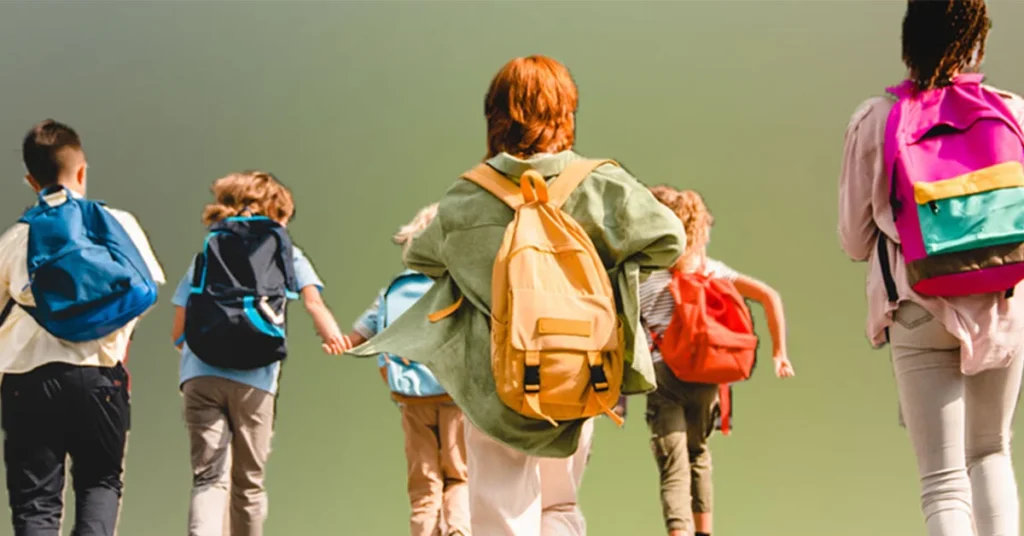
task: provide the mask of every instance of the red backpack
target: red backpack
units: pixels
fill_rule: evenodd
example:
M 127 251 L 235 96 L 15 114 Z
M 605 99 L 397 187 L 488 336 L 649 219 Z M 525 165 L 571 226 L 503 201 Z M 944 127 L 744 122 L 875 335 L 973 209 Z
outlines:
M 730 281 L 705 275 L 703 269 L 694 274 L 673 270 L 669 288 L 675 303 L 673 315 L 663 334 L 653 334 L 653 340 L 665 363 L 681 381 L 693 383 L 719 384 L 723 434 L 728 434 L 731 401 L 729 384 L 749 379 L 755 366 L 758 338 L 754 332 L 752 317 L 743 297 Z

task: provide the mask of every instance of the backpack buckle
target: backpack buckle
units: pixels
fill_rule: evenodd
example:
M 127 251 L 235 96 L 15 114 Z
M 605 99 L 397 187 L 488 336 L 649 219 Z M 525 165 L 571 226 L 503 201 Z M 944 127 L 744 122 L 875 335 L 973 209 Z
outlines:
M 539 365 L 526 365 L 524 373 L 524 391 L 528 393 L 536 393 L 540 392 L 540 376 Z
M 588 358 L 591 383 L 595 391 L 599 393 L 608 391 L 610 387 L 607 377 L 603 368 L 603 361 L 601 352 L 588 352 Z
M 591 364 L 590 369 L 591 382 L 595 392 L 605 392 L 609 390 L 610 386 L 602 364 L 592 365 Z

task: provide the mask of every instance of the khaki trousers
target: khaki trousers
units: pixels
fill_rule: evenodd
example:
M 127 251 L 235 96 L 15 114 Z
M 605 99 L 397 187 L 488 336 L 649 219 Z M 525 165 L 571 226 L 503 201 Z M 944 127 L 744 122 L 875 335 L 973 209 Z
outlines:
M 408 492 L 412 510 L 410 518 L 410 532 L 412 536 L 446 536 L 457 533 L 469 536 L 470 532 L 464 417 L 461 410 L 451 402 L 427 402 L 401 404 L 402 424 L 405 437 L 405 449 L 408 466 Z
M 274 395 L 246 385 L 218 377 L 197 377 L 183 384 L 184 416 L 190 439 L 193 482 L 188 525 L 188 536 L 262 536 L 264 522 L 268 513 L 267 495 L 264 485 L 264 472 L 270 451 L 274 417 Z

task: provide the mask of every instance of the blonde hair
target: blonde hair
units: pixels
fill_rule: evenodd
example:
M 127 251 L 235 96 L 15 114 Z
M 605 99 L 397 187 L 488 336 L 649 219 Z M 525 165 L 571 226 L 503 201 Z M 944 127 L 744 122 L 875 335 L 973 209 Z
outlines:
M 211 188 L 215 201 L 205 207 L 202 218 L 205 225 L 210 225 L 228 218 L 245 214 L 265 216 L 282 224 L 286 223 L 294 216 L 295 208 L 291 192 L 270 173 L 259 171 L 247 171 L 231 174 L 216 180 Z
M 392 239 L 395 244 L 402 246 L 403 254 L 407 251 L 412 242 L 413 238 L 422 231 L 433 221 L 436 216 L 438 208 L 438 203 L 434 203 L 421 209 L 411 221 L 400 228 L 400 230 L 394 235 Z
M 697 255 L 702 255 L 707 244 L 710 230 L 714 222 L 713 218 L 703 198 L 698 192 L 691 190 L 680 191 L 670 186 L 658 186 L 650 188 L 651 193 L 664 205 L 670 209 L 682 222 L 687 240 L 686 251 L 682 259 L 688 260 Z

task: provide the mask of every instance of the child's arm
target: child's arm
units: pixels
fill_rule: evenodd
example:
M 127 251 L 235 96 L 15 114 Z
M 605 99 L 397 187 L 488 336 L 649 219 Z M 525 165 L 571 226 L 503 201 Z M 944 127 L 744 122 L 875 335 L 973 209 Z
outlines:
M 176 306 L 173 322 L 171 338 L 175 347 L 180 351 L 182 349 L 184 341 L 185 319 L 185 307 L 180 306 Z
M 376 299 L 371 305 L 356 321 L 352 331 L 346 337 L 346 341 L 347 346 L 346 350 L 354 348 L 362 344 L 377 334 L 380 330 L 380 310 L 385 290 L 382 290 Z
M 346 350 L 348 350 L 359 346 L 368 340 L 365 336 L 357 331 L 353 330 L 349 334 L 345 335 Z
M 795 375 L 792 365 L 788 359 L 787 354 L 785 321 L 782 302 L 781 298 L 775 289 L 764 283 L 748 276 L 739 275 L 734 279 L 734 284 L 739 292 L 745 297 L 760 303 L 765 311 L 769 329 L 773 343 L 773 360 L 775 364 L 776 375 L 783 378 Z
M 313 284 L 302 288 L 301 295 L 305 308 L 312 318 L 316 330 L 323 342 L 322 347 L 325 352 L 332 355 L 340 355 L 346 351 L 344 339 L 335 319 L 322 298 L 319 288 Z

